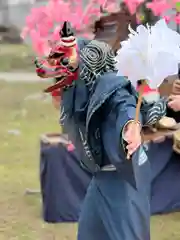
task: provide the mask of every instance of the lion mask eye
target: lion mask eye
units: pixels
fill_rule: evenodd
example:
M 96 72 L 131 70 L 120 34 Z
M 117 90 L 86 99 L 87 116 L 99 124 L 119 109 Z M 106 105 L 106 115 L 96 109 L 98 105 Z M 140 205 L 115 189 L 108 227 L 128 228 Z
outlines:
M 69 62 L 69 59 L 67 58 L 62 58 L 61 60 L 61 64 L 64 66 L 68 66 Z
M 78 70 L 78 65 L 77 67 L 69 66 L 68 69 L 70 72 L 76 72 L 77 68 Z

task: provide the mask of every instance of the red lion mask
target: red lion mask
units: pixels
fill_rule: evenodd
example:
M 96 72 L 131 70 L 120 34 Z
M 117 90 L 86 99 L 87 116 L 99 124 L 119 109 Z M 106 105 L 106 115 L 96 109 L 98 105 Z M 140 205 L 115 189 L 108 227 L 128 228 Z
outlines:
M 46 92 L 52 92 L 58 89 L 59 90 L 63 88 L 72 84 L 72 82 L 78 78 L 78 74 L 79 62 L 78 58 L 76 38 L 74 35 L 73 31 L 69 22 L 64 22 L 63 26 L 60 32 L 60 41 L 53 46 L 50 52 L 49 56 L 43 59 L 37 59 L 35 60 L 36 70 L 37 75 L 42 78 L 52 78 L 56 79 L 56 83 L 44 90 Z

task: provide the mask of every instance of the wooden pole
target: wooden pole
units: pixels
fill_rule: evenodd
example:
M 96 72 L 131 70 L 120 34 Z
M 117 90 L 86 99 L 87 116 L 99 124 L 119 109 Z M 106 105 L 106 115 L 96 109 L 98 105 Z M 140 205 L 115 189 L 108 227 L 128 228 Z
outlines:
M 143 93 L 145 84 L 145 80 L 143 80 L 139 88 L 139 92 L 138 101 L 136 106 L 135 119 L 134 118 L 135 122 L 135 126 L 136 128 L 136 124 L 140 123 L 139 122 L 139 118 L 140 110 L 143 98 Z M 130 156 L 131 158 L 130 154 L 127 154 L 127 159 L 130 160 Z
M 145 81 L 142 81 L 142 82 L 139 88 L 139 92 L 138 101 L 136 106 L 135 121 L 137 124 L 139 122 L 139 118 L 140 110 L 143 98 L 143 93 L 144 89 Z

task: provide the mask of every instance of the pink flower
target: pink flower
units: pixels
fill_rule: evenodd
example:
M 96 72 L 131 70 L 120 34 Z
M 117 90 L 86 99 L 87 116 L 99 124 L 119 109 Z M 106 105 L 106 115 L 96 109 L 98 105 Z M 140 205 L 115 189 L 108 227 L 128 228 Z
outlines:
M 154 0 L 151 2 L 146 4 L 147 8 L 151 9 L 155 16 L 160 16 L 164 13 L 170 8 L 171 8 L 171 6 L 168 2 L 167 0 Z
M 85 38 L 89 39 L 93 39 L 94 38 L 94 34 L 92 33 L 84 33 L 81 35 Z
M 175 20 L 176 24 L 180 24 L 180 14 L 176 15 L 174 18 L 174 22 Z
M 30 15 L 28 17 L 27 15 L 25 22 L 26 22 L 26 26 L 30 29 L 33 29 L 35 24 L 34 21 L 33 17 Z
M 126 4 L 128 8 L 130 13 L 133 14 L 135 14 L 138 6 L 143 2 L 145 1 L 143 0 L 124 0 L 124 1 Z
M 40 56 L 42 56 L 46 55 L 49 51 L 49 46 L 47 41 L 44 40 L 46 39 L 41 38 L 40 34 L 35 30 L 31 30 L 30 32 L 30 36 L 31 38 L 34 51 Z
M 171 21 L 171 17 L 169 16 L 163 16 L 163 17 L 165 20 L 167 24 Z
M 116 3 L 110 3 L 112 4 L 108 4 L 106 8 L 108 11 L 109 12 L 113 12 L 117 11 L 118 7 Z
M 53 32 L 51 36 L 53 41 L 58 41 L 60 38 L 60 32 L 61 26 L 57 26 Z
M 33 48 L 36 52 L 36 53 L 41 55 L 49 49 L 47 42 L 49 40 L 53 42 L 59 40 L 59 33 L 60 27 L 63 21 L 70 21 L 74 28 L 80 32 L 89 24 L 91 20 L 94 16 L 99 17 L 100 15 L 100 5 L 106 5 L 112 8 L 116 0 L 89 0 L 89 4 L 87 5 L 85 11 L 83 5 L 83 0 L 68 0 L 70 1 L 62 0 L 49 0 L 45 6 L 34 8 L 31 9 L 30 13 L 26 19 L 26 25 L 21 34 L 24 39 L 28 34 L 32 41 Z M 141 1 L 139 0 L 132 0 L 135 1 Z
M 22 31 L 20 36 L 21 36 L 22 39 L 25 39 L 29 32 L 29 28 L 28 27 L 24 27 Z

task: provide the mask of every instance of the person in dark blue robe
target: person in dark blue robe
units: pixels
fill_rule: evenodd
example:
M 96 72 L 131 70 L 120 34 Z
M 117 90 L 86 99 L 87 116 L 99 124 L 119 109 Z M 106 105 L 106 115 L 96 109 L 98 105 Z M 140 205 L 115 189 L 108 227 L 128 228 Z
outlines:
M 138 123 L 134 121 L 138 96 L 131 84 L 126 78 L 117 76 L 115 66 L 114 55 L 108 44 L 94 40 L 79 39 L 77 43 L 78 67 L 72 60 L 71 56 L 63 55 L 62 47 L 51 53 L 49 62 L 60 63 L 57 67 L 52 70 L 47 70 L 47 63 L 44 67 L 42 63 L 36 62 L 37 70 L 38 75 L 42 77 L 56 76 L 57 80 L 55 87 L 48 88 L 48 92 L 61 87 L 61 117 L 60 121 L 66 132 L 70 129 L 71 138 L 79 152 L 79 157 L 82 167 L 94 175 L 87 192 L 83 205 L 79 222 L 78 234 L 77 239 L 80 240 L 150 240 L 150 180 L 151 175 L 149 162 L 141 142 L 141 126 L 145 124 L 153 124 L 166 113 L 166 102 L 161 100 L 152 106 L 147 105 L 143 102 Z M 70 44 L 74 36 L 69 24 L 65 23 L 61 31 L 61 44 L 69 49 Z M 68 70 L 63 72 L 60 77 L 61 65 L 66 66 Z M 74 80 L 72 81 L 71 75 L 65 75 L 69 71 L 74 74 Z M 78 78 L 75 78 L 74 72 L 78 72 Z M 73 57 L 76 55 L 73 51 Z

